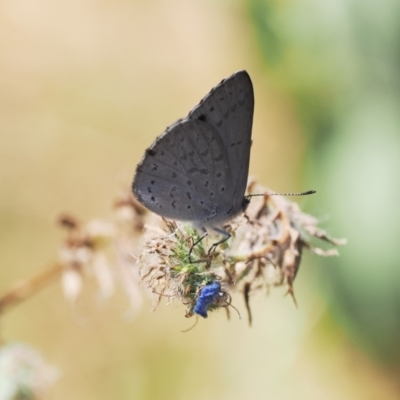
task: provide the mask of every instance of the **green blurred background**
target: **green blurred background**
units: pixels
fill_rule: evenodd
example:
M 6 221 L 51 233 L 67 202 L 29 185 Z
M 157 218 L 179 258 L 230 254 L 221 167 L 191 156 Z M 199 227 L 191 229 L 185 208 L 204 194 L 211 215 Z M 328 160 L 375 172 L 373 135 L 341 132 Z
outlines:
M 400 267 L 399 263 L 400 215 L 397 204 L 400 198 L 400 5 L 397 0 L 275 0 L 223 1 L 201 0 L 96 1 L 4 0 L 0 3 L 0 294 L 16 282 L 41 270 L 54 258 L 63 234 L 53 225 L 58 213 L 69 210 L 85 220 L 111 217 L 110 203 L 121 185 L 129 186 L 135 167 L 144 150 L 165 127 L 184 115 L 221 79 L 240 69 L 246 69 L 254 80 L 256 102 L 250 174 L 275 191 L 316 189 L 319 194 L 299 200 L 304 209 L 321 219 L 323 227 L 334 236 L 349 238 L 338 259 L 327 259 L 305 256 L 295 286 L 299 310 L 277 288 L 268 298 L 259 295 L 252 298 L 254 325 L 251 329 L 234 315 L 228 323 L 223 313 L 216 313 L 185 335 L 179 332 L 190 325 L 181 306 L 160 307 L 154 314 L 148 301 L 133 322 L 123 317 L 128 303 L 121 290 L 108 302 L 99 302 L 96 286 L 86 287 L 77 307 L 71 309 L 57 283 L 5 315 L 0 326 L 2 341 L 22 341 L 39 350 L 62 374 L 47 398 L 68 399 L 267 399 L 400 399 Z M 233 302 L 245 315 L 241 297 Z

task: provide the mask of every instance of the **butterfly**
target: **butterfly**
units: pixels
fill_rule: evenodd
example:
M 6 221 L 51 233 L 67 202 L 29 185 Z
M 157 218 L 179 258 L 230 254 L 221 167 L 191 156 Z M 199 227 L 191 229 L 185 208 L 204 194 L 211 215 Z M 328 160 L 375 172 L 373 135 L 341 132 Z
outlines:
M 189 112 L 188 116 L 169 126 L 146 151 L 136 170 L 132 186 L 133 194 L 145 207 L 159 215 L 168 219 L 190 222 L 194 227 L 203 230 L 206 236 L 208 227 L 225 236 L 221 243 L 229 238 L 230 234 L 223 229 L 223 225 L 242 212 L 249 203 L 249 198 L 245 196 L 249 166 L 254 103 L 254 95 L 252 81 L 246 71 L 239 71 L 219 83 Z

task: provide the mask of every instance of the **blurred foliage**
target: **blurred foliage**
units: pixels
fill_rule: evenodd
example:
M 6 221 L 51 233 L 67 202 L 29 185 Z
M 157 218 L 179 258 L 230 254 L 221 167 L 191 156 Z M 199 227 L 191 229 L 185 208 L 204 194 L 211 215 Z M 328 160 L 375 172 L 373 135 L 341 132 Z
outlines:
M 307 168 L 309 180 L 317 183 L 318 194 L 325 197 L 323 202 L 336 218 L 329 222 L 330 229 L 349 238 L 349 244 L 339 260 L 329 260 L 330 267 L 323 270 L 324 294 L 329 299 L 334 316 L 358 345 L 383 362 L 400 367 L 399 333 L 400 329 L 400 261 L 397 242 L 400 235 L 400 214 L 397 210 L 397 203 L 400 196 L 400 26 L 400 2 L 393 0 L 377 2 L 373 0 L 309 1 L 281 1 L 250 0 L 249 6 L 260 48 L 268 70 L 278 78 L 282 87 L 293 95 L 310 144 Z
M 54 382 L 58 377 L 58 371 L 44 360 L 40 353 L 29 346 L 21 343 L 10 343 L 0 349 L 0 400 L 33 400 L 41 398 L 43 394 Z

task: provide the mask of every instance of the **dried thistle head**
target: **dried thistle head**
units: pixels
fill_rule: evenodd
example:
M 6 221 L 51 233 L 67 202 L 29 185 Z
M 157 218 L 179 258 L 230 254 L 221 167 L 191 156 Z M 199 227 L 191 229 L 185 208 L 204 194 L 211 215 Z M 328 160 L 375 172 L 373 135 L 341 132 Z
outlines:
M 114 285 L 105 251 L 112 241 L 115 234 L 114 225 L 96 219 L 87 224 L 83 224 L 71 215 L 64 214 L 59 217 L 58 223 L 67 230 L 67 235 L 61 247 L 59 254 L 60 261 L 64 266 L 64 270 L 62 278 L 63 287 L 65 295 L 70 301 L 75 301 L 81 290 L 82 286 L 82 278 L 85 273 L 89 272 L 93 272 L 97 279 L 103 296 L 108 297 L 113 293 Z
M 323 240 L 335 246 L 344 244 L 345 240 L 330 239 L 326 233 L 318 227 L 317 219 L 301 211 L 298 205 L 281 196 L 265 195 L 250 202 L 245 215 L 232 220 L 225 228 L 232 235 L 230 240 L 222 244 L 213 252 L 208 251 L 217 240 L 209 237 L 192 248 L 199 238 L 199 233 L 188 225 L 165 220 L 157 235 L 153 235 L 145 244 L 139 267 L 141 278 L 156 296 L 158 304 L 163 296 L 169 300 L 178 299 L 186 306 L 186 316 L 192 316 L 198 305 L 204 297 L 203 288 L 215 282 L 220 282 L 221 289 L 207 306 L 208 312 L 230 304 L 229 293 L 236 291 L 243 294 L 251 322 L 251 316 L 249 303 L 250 293 L 261 290 L 268 291 L 270 287 L 286 285 L 288 294 L 295 300 L 293 289 L 293 283 L 299 270 L 303 248 L 307 249 L 321 256 L 331 256 L 339 254 L 336 249 L 323 250 L 312 246 L 310 242 L 311 237 Z M 267 189 L 253 183 L 248 186 L 248 193 L 272 193 Z
M 212 260 L 216 257 L 216 254 L 208 255 L 205 241 L 200 242 L 192 248 L 193 244 L 199 240 L 199 233 L 188 225 L 181 226 L 174 221 L 163 220 L 164 229 L 159 231 L 158 236 L 152 238 L 145 244 L 144 251 L 141 257 L 140 272 L 142 281 L 146 282 L 148 288 L 157 296 L 158 302 L 164 297 L 170 300 L 178 297 L 187 307 L 186 316 L 192 316 L 197 299 L 203 287 L 210 283 L 222 278 L 216 273 L 215 268 L 210 268 Z M 192 249 L 191 256 L 189 254 Z
M 138 234 L 142 232 L 145 222 L 145 218 L 147 214 L 147 210 L 136 200 L 131 191 L 132 190 L 121 190 L 118 194 L 114 202 L 114 209 L 117 222 L 121 228 L 123 227 L 129 232 L 133 234 Z
M 293 284 L 299 269 L 303 250 L 307 249 L 320 256 L 333 256 L 339 254 L 335 248 L 324 250 L 311 245 L 311 239 L 323 240 L 334 246 L 342 245 L 346 241 L 332 239 L 318 227 L 318 219 L 303 213 L 298 205 L 281 196 L 266 195 L 252 199 L 244 214 L 238 217 L 225 226 L 225 230 L 231 234 L 231 238 L 215 248 L 214 244 L 219 241 L 220 237 L 210 236 L 201 241 L 198 232 L 189 225 L 161 219 L 153 214 L 145 214 L 144 209 L 137 204 L 130 193 L 122 193 L 115 202 L 116 216 L 114 223 L 94 221 L 85 225 L 68 215 L 61 216 L 59 222 L 68 232 L 60 253 L 60 259 L 65 268 L 63 279 L 65 294 L 72 301 L 80 294 L 84 272 L 91 271 L 97 279 L 104 298 L 112 294 L 117 275 L 131 301 L 131 310 L 137 310 L 142 303 L 138 288 L 139 281 L 143 282 L 154 296 L 157 306 L 163 297 L 169 302 L 177 299 L 186 306 L 186 317 L 197 314 L 207 318 L 208 312 L 231 305 L 231 293 L 238 292 L 243 295 L 251 324 L 250 296 L 257 291 L 268 292 L 273 286 L 286 286 L 287 292 L 295 302 Z M 248 193 L 271 193 L 269 190 L 251 182 L 247 189 Z M 117 268 L 113 270 L 109 264 L 110 248 L 114 251 Z M 139 247 L 143 250 L 138 257 L 134 257 Z
M 120 283 L 128 296 L 130 301 L 129 314 L 136 315 L 142 304 L 142 297 L 138 289 L 139 281 L 136 260 L 133 255 L 141 241 L 144 223 L 147 212 L 134 198 L 130 190 L 124 190 L 119 193 L 114 203 L 115 219 L 111 222 L 96 220 L 84 224 L 71 215 L 63 214 L 58 219 L 58 224 L 66 230 L 66 236 L 60 249 L 59 256 L 60 262 L 63 267 L 62 282 L 65 296 L 70 302 L 75 302 L 82 290 L 85 276 L 93 276 L 97 281 L 102 299 L 108 298 L 115 292 L 115 283 Z

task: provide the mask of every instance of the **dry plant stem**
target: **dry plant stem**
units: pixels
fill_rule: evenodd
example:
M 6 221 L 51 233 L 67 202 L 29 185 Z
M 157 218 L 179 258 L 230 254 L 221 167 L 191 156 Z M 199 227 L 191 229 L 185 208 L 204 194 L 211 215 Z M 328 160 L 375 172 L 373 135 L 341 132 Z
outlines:
M 12 307 L 26 300 L 44 288 L 55 282 L 55 279 L 60 277 L 65 267 L 59 263 L 55 263 L 49 268 L 31 277 L 31 278 L 17 284 L 0 297 L 0 315 L 4 315 L 4 313 Z

